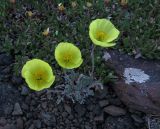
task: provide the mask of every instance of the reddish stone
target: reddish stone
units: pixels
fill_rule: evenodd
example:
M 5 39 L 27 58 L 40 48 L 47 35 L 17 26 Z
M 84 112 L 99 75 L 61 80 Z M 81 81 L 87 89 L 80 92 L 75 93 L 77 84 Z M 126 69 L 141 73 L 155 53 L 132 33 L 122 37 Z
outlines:
M 106 61 L 108 66 L 109 66 L 116 70 L 115 71 L 117 75 L 119 78 L 115 83 L 113 86 L 113 87 L 115 91 L 119 97 L 128 107 L 147 113 L 152 114 L 156 114 L 160 115 L 160 61 L 155 61 L 140 59 L 136 59 L 132 57 L 121 53 L 116 51 L 109 51 L 110 56 L 111 54 L 111 59 L 110 59 Z M 149 79 L 148 80 L 143 82 L 144 83 L 132 82 L 128 84 L 127 84 L 125 80 L 124 73 L 125 68 L 133 68 L 140 69 L 149 76 Z

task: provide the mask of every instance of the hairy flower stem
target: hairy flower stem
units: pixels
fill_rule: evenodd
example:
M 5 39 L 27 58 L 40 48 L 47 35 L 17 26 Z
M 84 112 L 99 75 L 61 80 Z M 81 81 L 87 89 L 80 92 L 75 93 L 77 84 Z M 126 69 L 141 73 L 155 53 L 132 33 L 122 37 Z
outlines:
M 94 52 L 95 46 L 96 45 L 92 44 L 91 57 L 92 66 L 91 77 L 94 78 L 94 69 L 95 65 Z

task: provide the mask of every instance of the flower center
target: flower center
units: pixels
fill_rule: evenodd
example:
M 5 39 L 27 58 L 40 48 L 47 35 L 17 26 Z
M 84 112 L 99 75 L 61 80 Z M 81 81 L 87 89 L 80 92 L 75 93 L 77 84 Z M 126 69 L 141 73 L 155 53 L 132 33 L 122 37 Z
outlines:
M 98 41 L 102 41 L 106 39 L 106 33 L 102 31 L 98 31 L 96 34 L 96 38 Z
M 38 71 L 33 75 L 35 75 L 35 79 L 39 81 L 42 80 L 43 80 L 44 72 L 40 71 Z
M 63 58 L 66 63 L 70 62 L 71 59 L 71 55 L 69 54 L 64 55 L 64 58 Z

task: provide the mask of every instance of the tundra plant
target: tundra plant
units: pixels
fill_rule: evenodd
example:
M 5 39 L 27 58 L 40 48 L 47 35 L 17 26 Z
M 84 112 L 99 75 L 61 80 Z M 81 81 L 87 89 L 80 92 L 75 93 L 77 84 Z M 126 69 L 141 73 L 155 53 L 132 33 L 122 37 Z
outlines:
M 73 69 L 80 67 L 80 66 L 83 62 L 81 52 L 78 47 L 76 47 L 73 43 L 63 42 L 59 43 L 56 48 L 55 51 L 55 58 L 57 62 L 64 70 L 64 83 L 55 87 L 56 88 L 52 91 L 58 94 L 58 98 L 57 103 L 59 103 L 65 99 L 66 98 L 68 98 L 72 100 L 72 102 L 78 102 L 81 104 L 83 104 L 88 96 L 90 96 L 94 95 L 94 91 L 97 90 L 103 89 L 103 86 L 100 81 L 96 80 L 94 76 L 94 51 L 95 45 L 97 45 L 103 47 L 111 47 L 115 45 L 115 44 L 114 40 L 118 38 L 119 33 L 120 33 L 109 20 L 103 19 L 97 19 L 92 21 L 89 27 L 89 34 L 90 38 L 93 42 L 91 55 L 92 59 L 92 71 L 90 76 L 82 75 L 84 74 L 75 73 Z M 54 76 L 51 68 L 48 63 L 38 59 L 34 59 L 29 61 L 24 65 L 24 66 L 22 70 L 22 77 L 26 79 L 25 80 L 29 87 L 34 90 L 39 91 L 50 87 L 54 81 L 55 80 L 55 76 Z
M 99 84 L 102 88 L 101 84 L 96 81 L 94 81 L 94 79 L 88 76 L 82 75 L 84 74 L 75 73 L 72 69 L 79 67 L 82 64 L 83 60 L 81 55 L 81 51 L 76 46 L 71 43 L 65 42 L 61 42 L 63 43 L 59 43 L 55 50 L 55 58 L 59 65 L 63 68 L 64 68 L 64 76 L 65 80 L 64 84 L 57 86 L 56 86 L 55 90 L 56 88 L 55 92 L 61 94 L 58 94 L 58 98 L 57 103 L 60 103 L 66 97 L 72 100 L 72 102 L 78 101 L 81 105 L 82 104 L 85 102 L 85 98 L 86 98 L 91 95 L 94 95 L 93 89 L 92 91 L 93 86 L 99 86 Z

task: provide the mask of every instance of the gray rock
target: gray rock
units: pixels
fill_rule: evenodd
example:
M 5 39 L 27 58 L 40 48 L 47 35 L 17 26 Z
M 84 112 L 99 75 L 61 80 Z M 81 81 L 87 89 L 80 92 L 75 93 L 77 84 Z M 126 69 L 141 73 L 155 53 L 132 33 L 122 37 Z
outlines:
M 29 120 L 28 118 L 26 122 L 25 120 L 25 128 L 28 129 L 29 129 L 29 128 L 33 123 L 33 119 L 31 117 Z
M 17 129 L 23 129 L 23 121 L 20 117 L 19 120 L 18 118 L 16 122 L 17 124 Z
M 0 119 L 0 126 L 5 126 L 7 122 L 7 120 L 3 117 L 1 118 Z
M 6 67 L 6 65 L 3 70 L 1 72 L 3 75 L 8 74 L 10 74 L 11 70 L 11 67 L 9 66 Z
M 35 129 L 33 124 L 27 129 Z
M 109 103 L 109 101 L 107 100 L 103 100 L 99 101 L 99 103 L 100 107 L 104 107 L 108 105 Z
M 32 100 L 31 96 L 27 95 L 29 96 L 26 96 L 25 101 L 26 104 L 30 105 L 31 100 Z
M 149 122 L 149 129 L 160 129 L 160 118 L 156 116 L 151 116 L 153 117 L 147 117 L 147 119 Z
M 45 94 L 46 92 L 46 90 L 40 90 L 42 91 L 38 91 L 37 90 L 36 95 L 39 97 Z
M 95 117 L 94 120 L 97 122 L 103 122 L 104 120 L 104 113 L 101 113 L 101 115 Z
M 117 98 L 113 98 L 115 99 L 111 98 L 110 97 L 109 102 L 111 105 L 115 105 L 118 106 L 122 104 L 120 100 Z
M 12 111 L 12 115 L 23 115 L 23 113 L 21 108 L 19 104 L 20 103 L 15 103 L 13 113 Z
M 142 55 L 141 53 L 137 53 L 135 56 L 135 59 L 137 59 L 143 56 Z
M 50 100 L 52 99 L 52 94 L 49 92 L 47 92 L 47 99 Z
M 125 113 L 127 112 L 123 109 L 119 107 L 113 106 L 115 105 L 112 105 L 108 106 L 104 108 L 104 112 L 105 112 L 113 116 L 119 116 L 127 114 Z
M 13 76 L 12 79 L 12 83 L 19 86 L 19 85 L 23 83 L 22 77 L 18 76 L 20 77 L 16 76 Z
M 29 119 L 33 117 L 32 113 L 30 112 L 26 114 L 26 117 Z
M 46 109 L 47 107 L 47 102 L 42 102 L 41 106 L 42 106 L 43 109 Z
M 143 123 L 144 122 L 142 118 L 137 115 L 134 114 L 132 115 L 131 116 L 135 122 L 139 123 Z
M 13 124 L 9 124 L 5 125 L 2 129 L 17 129 L 15 125 Z
M 92 126 L 91 128 L 89 124 L 87 124 L 86 126 L 85 124 L 85 129 L 92 129 Z
M 62 115 L 64 118 L 68 116 L 68 114 L 67 112 L 63 112 Z M 68 118 L 69 118 L 70 117 L 68 117 Z
M 4 110 L 5 115 L 10 115 L 12 113 L 13 109 L 13 105 L 7 105 L 5 109 Z
M 69 115 L 68 119 L 71 120 L 75 119 L 74 118 L 74 116 L 73 115 Z
M 69 113 L 70 115 L 71 113 L 71 107 L 69 105 L 65 104 L 64 105 L 65 111 Z
M 132 114 L 135 114 L 141 116 L 142 114 L 143 113 L 134 109 L 129 108 L 131 109 L 127 110 Z
M 90 104 L 86 106 L 88 107 L 86 108 L 90 111 L 94 111 L 92 110 L 94 109 L 96 105 Z
M 94 114 L 98 116 L 99 115 L 103 112 L 102 111 L 101 107 L 97 104 L 94 108 L 93 111 Z
M 55 115 L 47 112 L 42 112 L 41 114 L 41 118 L 44 123 L 48 126 L 55 126 L 56 124 L 56 119 Z
M 80 117 L 85 115 L 86 111 L 87 110 L 83 107 L 85 106 L 77 103 L 74 108 L 75 110 L 78 114 L 79 117 L 80 115 Z
M 30 103 L 30 106 L 35 107 L 33 106 L 37 105 L 37 101 L 34 100 L 36 99 L 32 99 Z
M 26 86 L 22 86 L 21 92 L 22 93 L 20 94 L 25 96 L 29 94 L 29 90 Z
M 40 120 L 36 120 L 35 119 L 34 124 L 37 129 L 41 129 L 41 125 L 42 125 Z
M 118 117 L 109 116 L 105 119 L 104 128 L 102 129 L 136 129 L 135 125 L 133 124 L 135 123 L 133 123 L 131 118 L 126 116 L 122 116 Z
M 25 110 L 29 110 L 29 106 L 27 104 L 23 103 L 22 105 L 22 109 Z
M 69 125 L 70 124 L 70 120 L 66 119 L 65 122 L 66 125 Z
M 58 110 L 59 112 L 63 112 L 64 111 L 64 107 L 61 102 L 58 106 Z
M 96 96 L 100 99 L 106 99 L 106 97 L 108 93 L 108 88 L 106 87 L 103 88 L 105 89 L 98 91 L 100 92 L 96 92 Z

